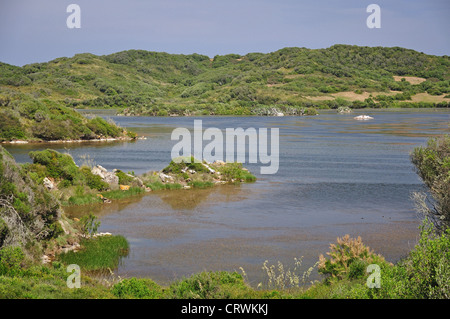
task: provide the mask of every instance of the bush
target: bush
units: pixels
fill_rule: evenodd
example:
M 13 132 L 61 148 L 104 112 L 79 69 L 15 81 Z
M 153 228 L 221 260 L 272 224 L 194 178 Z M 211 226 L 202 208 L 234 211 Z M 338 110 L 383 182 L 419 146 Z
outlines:
M 242 276 L 235 272 L 231 273 L 229 272 L 222 271 L 218 272 L 203 272 L 195 274 L 190 277 L 174 283 L 170 287 L 173 298 L 188 299 L 217 299 L 230 298 L 234 297 L 230 287 L 237 289 L 245 289 L 245 284 Z
M 89 213 L 89 214 L 82 217 L 80 221 L 81 228 L 82 232 L 86 235 L 93 235 L 97 232 L 99 225 L 100 227 L 101 222 L 97 220 L 97 217 L 91 213 Z
M 443 231 L 450 226 L 450 135 L 445 135 L 437 138 L 433 138 L 428 141 L 427 147 L 421 147 L 415 148 L 411 155 L 411 162 L 415 165 L 416 171 L 430 191 L 433 200 L 430 205 L 426 201 L 426 195 L 422 194 L 415 194 L 416 204 L 420 212 L 431 218 L 437 229 Z
M 87 123 L 87 127 L 93 132 L 98 135 L 100 135 L 106 137 L 117 137 L 121 135 L 122 131 L 120 128 L 113 124 L 108 123 L 107 121 L 102 118 L 98 117 L 96 117 L 92 119 Z
M 45 166 L 47 176 L 52 178 L 59 179 L 67 180 L 71 184 L 78 180 L 82 180 L 83 176 L 70 155 L 66 154 L 62 154 L 56 151 L 50 149 L 46 149 L 48 150 L 30 152 L 29 155 L 32 160 L 34 164 L 39 164 Z
M 115 173 L 115 174 L 119 179 L 119 184 L 124 185 L 131 185 L 135 178 L 134 177 L 129 175 L 125 173 L 120 170 L 117 170 Z
M 162 297 L 162 288 L 153 281 L 149 279 L 138 279 L 134 278 L 129 279 L 125 279 L 116 284 L 112 287 L 111 291 L 113 295 L 119 298 L 149 298 L 154 299 Z
M 22 269 L 21 264 L 24 260 L 24 254 L 21 248 L 17 246 L 13 247 L 9 246 L 10 247 L 3 247 L 0 251 L 0 275 L 16 276 L 22 273 Z
M 26 139 L 26 135 L 22 126 L 18 118 L 5 112 L 0 112 L 0 140 Z
M 411 252 L 406 260 L 404 261 L 402 266 L 406 269 L 407 277 L 406 285 L 407 293 L 413 298 L 450 298 L 450 268 L 449 264 L 450 258 L 450 227 L 440 235 L 433 229 L 433 226 L 426 218 L 423 223 L 419 242 Z
M 341 238 L 337 238 L 337 244 L 330 244 L 330 252 L 326 253 L 332 258 L 327 259 L 321 254 L 319 258 L 318 272 L 323 274 L 328 275 L 328 279 L 332 280 L 337 279 L 341 280 L 345 278 L 354 277 L 358 278 L 361 274 L 361 269 L 363 265 L 375 264 L 375 263 L 380 265 L 385 263 L 384 257 L 375 254 L 370 248 L 365 246 L 362 241 L 360 236 L 356 239 L 352 238 L 348 234 Z M 352 266 L 353 262 L 358 264 Z
M 222 178 L 227 181 L 239 181 L 252 182 L 256 180 L 256 177 L 254 176 L 243 168 L 242 163 L 226 163 L 225 165 L 218 168 L 218 169 L 222 175 Z
M 88 186 L 92 189 L 94 189 L 99 191 L 103 191 L 108 189 L 109 187 L 108 183 L 104 182 L 100 176 L 92 173 L 90 168 L 85 166 L 83 166 L 80 170 L 84 177 L 87 185 Z

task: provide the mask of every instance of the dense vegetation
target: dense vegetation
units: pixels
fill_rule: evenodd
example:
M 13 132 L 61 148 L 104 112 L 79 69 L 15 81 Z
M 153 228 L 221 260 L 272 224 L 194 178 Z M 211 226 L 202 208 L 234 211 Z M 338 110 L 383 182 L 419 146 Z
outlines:
M 279 113 L 298 115 L 315 114 L 314 108 L 336 108 L 346 106 L 354 108 L 373 107 L 448 107 L 450 99 L 450 60 L 448 56 L 432 56 L 403 48 L 363 47 L 344 45 L 336 45 L 326 49 L 286 48 L 268 54 L 250 53 L 244 56 L 233 54 L 211 58 L 200 54 L 181 55 L 135 50 L 130 50 L 102 56 L 85 53 L 70 58 L 62 57 L 46 63 L 36 63 L 19 67 L 0 63 L 0 116 L 8 117 L 8 125 L 3 135 L 21 137 L 21 131 L 15 131 L 18 118 L 17 112 L 46 121 L 36 109 L 69 107 L 82 108 L 100 107 L 105 108 L 119 108 L 123 114 L 164 116 L 171 115 L 273 115 Z M 42 134 L 38 128 L 36 134 Z
M 28 94 L 16 92 L 12 94 L 0 94 L 0 141 L 23 140 L 39 141 L 62 140 L 89 140 L 103 138 L 135 137 L 134 133 L 129 133 L 119 127 L 114 123 L 98 117 L 87 119 L 74 110 L 65 106 L 61 103 L 48 99 L 41 99 L 35 98 Z M 4 92 L 4 88 L 0 88 L 0 91 Z

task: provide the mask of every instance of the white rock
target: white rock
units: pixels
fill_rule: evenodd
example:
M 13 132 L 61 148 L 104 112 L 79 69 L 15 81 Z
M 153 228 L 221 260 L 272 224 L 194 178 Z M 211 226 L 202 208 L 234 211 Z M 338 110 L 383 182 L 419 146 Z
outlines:
M 51 190 L 55 188 L 55 186 L 53 182 L 49 179 L 46 176 L 43 181 L 44 186 L 49 190 Z
M 353 118 L 356 120 L 369 120 L 374 118 L 367 115 L 360 115 Z
M 170 181 L 174 181 L 173 177 L 165 174 L 162 172 L 160 172 L 159 175 L 159 177 L 163 183 L 169 182 Z

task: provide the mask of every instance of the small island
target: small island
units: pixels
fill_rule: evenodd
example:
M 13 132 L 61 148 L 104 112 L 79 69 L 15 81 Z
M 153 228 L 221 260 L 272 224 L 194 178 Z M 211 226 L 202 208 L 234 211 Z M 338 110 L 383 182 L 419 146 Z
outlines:
M 109 171 L 100 165 L 90 166 L 87 162 L 78 167 L 70 155 L 49 149 L 42 151 L 29 152 L 29 154 L 34 163 L 27 163 L 22 165 L 36 184 L 43 185 L 59 200 L 63 206 L 82 205 L 97 203 L 109 203 L 114 200 L 154 191 L 213 187 L 219 184 L 253 182 L 257 178 L 239 163 L 226 163 L 222 161 L 211 163 L 204 161 L 199 161 L 192 157 L 177 158 L 171 161 L 168 166 L 160 171 L 151 171 L 138 176 L 132 172 L 126 172 L 116 169 Z

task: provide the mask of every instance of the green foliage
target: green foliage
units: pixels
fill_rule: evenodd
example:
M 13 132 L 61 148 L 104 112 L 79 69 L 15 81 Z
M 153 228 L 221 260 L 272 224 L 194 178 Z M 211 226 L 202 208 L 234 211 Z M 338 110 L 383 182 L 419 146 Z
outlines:
M 162 288 L 150 279 L 138 279 L 133 277 L 129 279 L 124 279 L 112 287 L 111 291 L 113 295 L 119 298 L 126 298 L 153 299 L 157 299 L 163 297 L 163 293 Z
M 108 189 L 109 187 L 108 183 L 104 182 L 99 175 L 94 175 L 89 167 L 84 166 L 80 168 L 80 170 L 84 177 L 87 185 L 92 189 L 98 190 L 99 191 L 103 191 Z
M 7 112 L 0 110 L 0 141 L 4 140 L 6 141 L 18 139 L 26 139 L 26 134 L 18 118 L 11 114 Z
M 235 272 L 227 272 L 222 271 L 218 272 L 203 272 L 195 274 L 190 277 L 174 283 L 170 287 L 172 298 L 187 299 L 221 299 L 235 297 L 234 292 L 236 290 L 247 290 L 242 276 Z
M 90 235 L 91 236 L 95 234 L 96 233 L 101 222 L 97 219 L 97 217 L 91 213 L 87 214 L 89 215 L 84 215 L 80 220 L 81 228 L 82 232 L 86 235 Z
M 82 250 L 77 252 L 71 251 L 57 255 L 57 259 L 67 265 L 72 264 L 77 264 L 83 269 L 88 271 L 113 269 L 117 267 L 122 257 L 128 254 L 128 250 L 129 246 L 127 240 L 123 236 L 117 235 L 113 236 L 102 236 L 95 238 L 81 240 Z
M 416 195 L 416 202 L 421 212 L 430 217 L 438 229 L 444 230 L 450 226 L 450 135 L 445 135 L 437 138 L 433 138 L 428 141 L 427 147 L 421 147 L 415 148 L 411 155 L 411 162 L 415 165 L 416 171 L 430 191 L 433 199 L 432 205 L 428 205 L 423 198 L 425 196 Z
M 88 121 L 87 126 L 91 131 L 98 135 L 105 137 L 117 137 L 121 135 L 122 131 L 122 130 L 115 125 L 108 123 L 105 119 L 98 117 L 96 117 Z
M 22 271 L 21 263 L 23 262 L 25 257 L 23 252 L 21 248 L 17 246 L 13 247 L 9 246 L 10 247 L 4 247 L 0 249 L 0 276 L 2 275 L 15 276 L 19 275 Z
M 436 233 L 432 225 L 429 221 L 425 220 L 422 226 L 420 239 L 418 243 L 401 266 L 405 268 L 407 280 L 405 284 L 408 294 L 413 298 L 450 298 L 450 269 L 449 265 L 450 259 L 450 228 L 440 235 Z
M 145 189 L 141 187 L 131 187 L 127 190 L 112 190 L 100 193 L 104 196 L 104 197 L 110 199 L 115 200 L 124 198 L 128 198 L 128 197 L 137 195 L 145 193 Z
M 201 188 L 199 189 L 209 188 L 214 186 L 214 183 L 209 181 L 204 182 L 202 181 L 194 181 L 187 184 L 194 188 Z
M 385 261 L 383 256 L 374 253 L 371 249 L 363 244 L 360 236 L 356 239 L 352 238 L 348 235 L 341 238 L 337 238 L 337 244 L 330 244 L 330 252 L 326 253 L 331 257 L 326 259 L 323 255 L 319 255 L 319 262 L 318 269 L 319 273 L 323 274 L 328 276 L 327 280 L 341 280 L 347 278 L 361 278 L 366 265 L 373 264 L 382 265 Z
M 1 229 L 1 243 L 2 245 L 7 241 L 9 245 L 13 244 L 23 247 L 31 241 L 35 241 L 39 242 L 57 236 L 60 230 L 56 225 L 59 214 L 59 204 L 55 198 L 28 176 L 28 170 L 16 164 L 13 157 L 0 146 L 0 195 L 3 201 L 0 210 L 2 214 L 15 211 L 14 215 L 18 216 L 20 219 L 13 218 L 2 218 Z
M 122 170 L 117 170 L 115 173 L 115 174 L 119 179 L 119 184 L 124 185 L 130 185 L 134 181 L 134 177 L 121 171 Z
M 47 63 L 38 63 L 21 67 L 0 64 L 0 88 L 5 91 L 0 98 L 0 106 L 5 105 L 34 123 L 23 131 L 26 137 L 53 138 L 79 138 L 88 139 L 107 134 L 122 134 L 120 129 L 105 126 L 105 122 L 97 119 L 87 120 L 63 107 L 83 108 L 94 107 L 122 109 L 122 114 L 160 116 L 179 115 L 266 115 L 265 108 L 281 108 L 288 106 L 299 110 L 303 108 L 334 108 L 339 103 L 335 97 L 330 100 L 316 100 L 309 97 L 326 96 L 340 92 L 381 92 L 398 91 L 398 95 L 377 94 L 376 98 L 363 101 L 347 101 L 349 107 L 448 107 L 448 101 L 424 103 L 407 101 L 417 93 L 427 93 L 435 96 L 449 93 L 449 57 L 432 56 L 402 48 L 362 47 L 346 45 L 336 45 L 325 49 L 286 48 L 266 54 L 252 53 L 242 56 L 235 54 L 214 57 L 211 62 L 207 56 L 170 54 L 137 50 L 130 50 L 103 56 L 88 55 L 79 57 L 56 59 Z M 413 76 L 427 79 L 419 84 L 411 84 L 407 81 L 395 81 L 393 76 Z M 20 136 L 20 132 L 8 131 L 8 136 Z M 46 121 L 50 121 L 56 125 L 48 126 Z M 296 113 L 290 115 L 303 115 L 300 111 Z
M 252 182 L 256 180 L 256 177 L 249 172 L 243 168 L 242 163 L 226 163 L 226 164 L 218 168 L 218 169 L 222 175 L 222 178 L 227 181 L 237 181 Z
M 50 177 L 69 181 L 69 183 L 74 184 L 74 182 L 78 180 L 83 179 L 83 176 L 73 160 L 73 158 L 68 154 L 63 154 L 53 150 L 47 149 L 48 150 L 30 152 L 29 155 L 32 160 L 34 164 L 39 164 L 45 166 L 47 176 Z
M 0 247 L 2 247 L 5 239 L 9 232 L 9 229 L 7 224 L 0 216 Z

